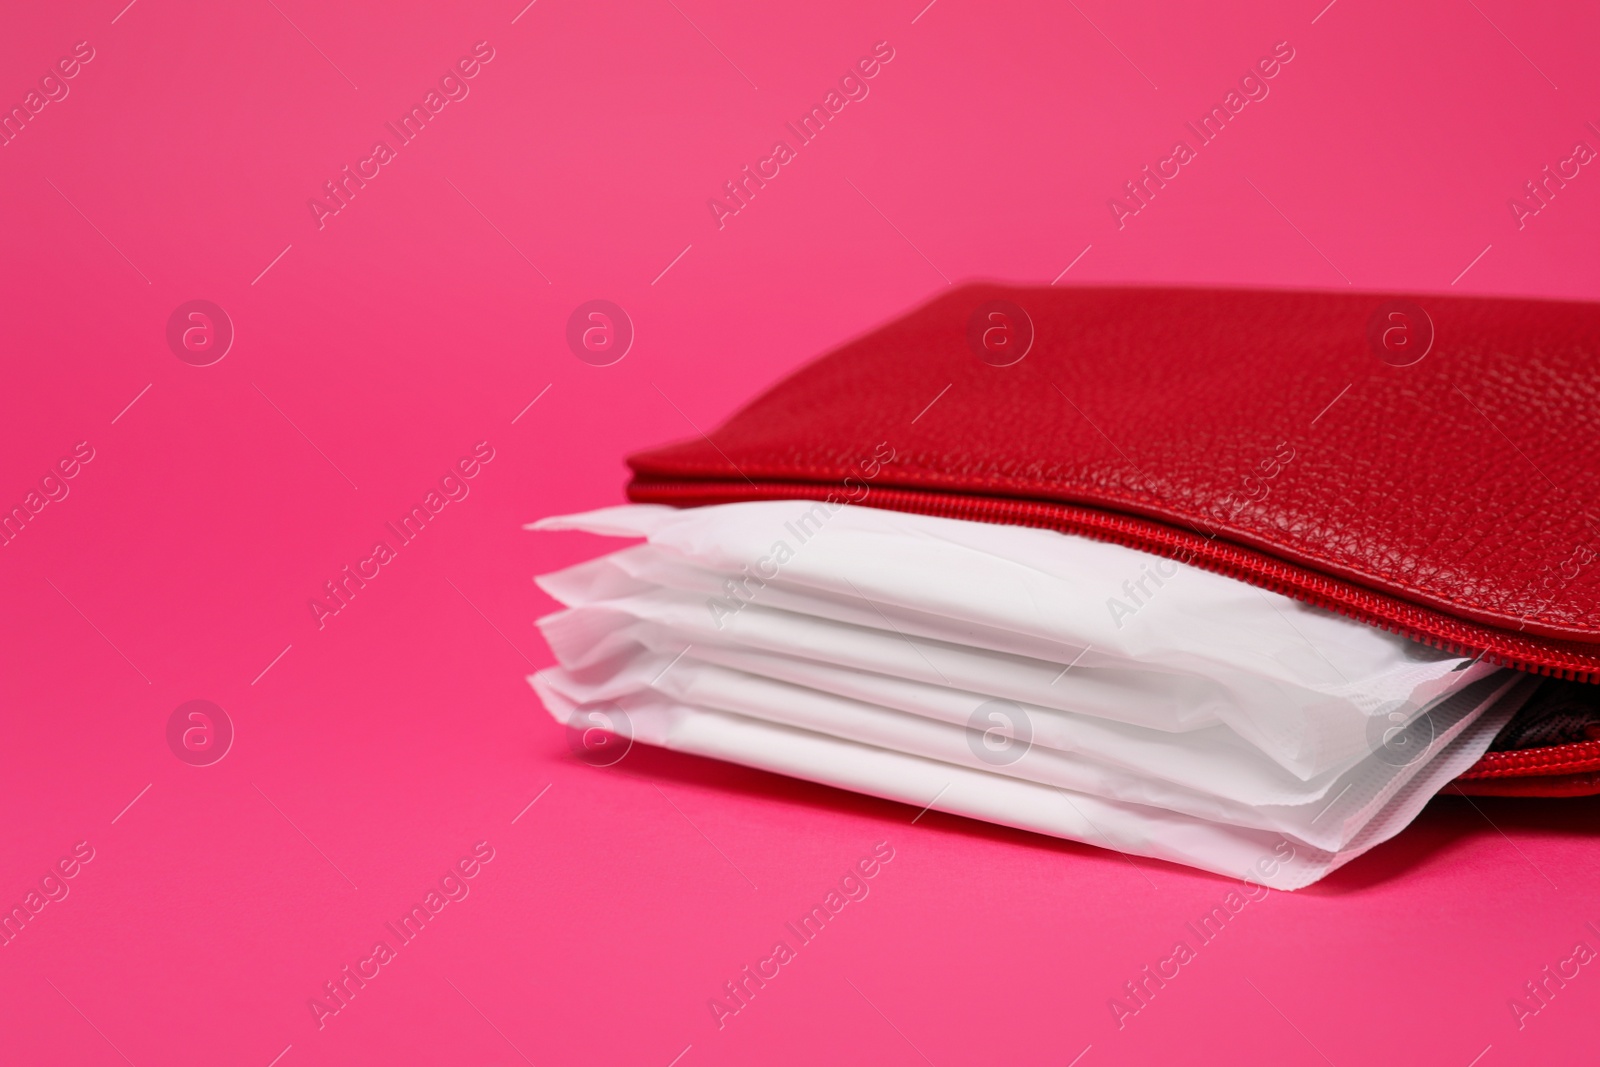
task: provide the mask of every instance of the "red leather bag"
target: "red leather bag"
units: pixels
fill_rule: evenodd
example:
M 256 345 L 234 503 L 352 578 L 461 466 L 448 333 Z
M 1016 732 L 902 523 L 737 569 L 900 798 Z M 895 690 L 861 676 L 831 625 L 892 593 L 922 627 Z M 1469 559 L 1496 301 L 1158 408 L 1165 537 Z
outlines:
M 1600 305 L 1515 299 L 1173 288 L 1022 288 L 984 284 L 961 287 L 809 364 L 753 401 L 710 435 L 632 456 L 631 500 L 685 506 L 774 498 L 821 498 L 972 520 L 1040 526 L 1115 542 L 1204 567 L 1453 652 L 1579 684 L 1546 684 L 1479 763 L 1453 785 L 1464 792 L 1570 795 L 1600 792 L 1600 324 Z M 863 462 L 885 441 L 897 457 L 866 481 Z

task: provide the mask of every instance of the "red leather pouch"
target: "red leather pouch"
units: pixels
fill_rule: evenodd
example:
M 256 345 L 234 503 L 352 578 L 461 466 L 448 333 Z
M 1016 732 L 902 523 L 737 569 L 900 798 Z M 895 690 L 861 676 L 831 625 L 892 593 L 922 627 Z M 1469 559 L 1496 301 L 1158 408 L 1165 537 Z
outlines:
M 685 506 L 776 498 L 814 498 L 981 521 L 1039 526 L 1115 542 L 1211 569 L 1443 649 L 1551 677 L 1484 757 L 1452 786 L 1463 792 L 1536 795 L 1600 793 L 1600 305 L 1519 299 L 1170 288 L 1022 288 L 983 284 L 961 287 L 809 364 L 750 403 L 710 435 L 632 456 L 631 500 Z

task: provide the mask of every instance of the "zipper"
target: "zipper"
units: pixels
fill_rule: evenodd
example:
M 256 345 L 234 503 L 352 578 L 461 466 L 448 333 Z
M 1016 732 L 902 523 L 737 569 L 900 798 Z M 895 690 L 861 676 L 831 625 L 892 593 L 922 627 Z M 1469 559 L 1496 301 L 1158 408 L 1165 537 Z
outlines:
M 1600 770 L 1600 741 L 1583 741 L 1519 750 L 1488 752 L 1458 777 L 1457 781 L 1542 776 L 1588 772 Z
M 1155 520 L 1137 519 L 1084 506 L 1003 498 L 874 487 L 859 502 L 843 499 L 843 486 L 792 482 L 665 480 L 636 476 L 627 488 L 630 501 L 685 507 L 758 500 L 821 499 L 941 517 L 1047 528 L 1122 545 L 1202 567 L 1451 653 L 1526 672 L 1584 682 L 1600 682 L 1600 650 L 1580 643 L 1520 634 L 1452 617 L 1439 610 L 1420 606 L 1196 533 L 1185 533 L 1162 526 Z

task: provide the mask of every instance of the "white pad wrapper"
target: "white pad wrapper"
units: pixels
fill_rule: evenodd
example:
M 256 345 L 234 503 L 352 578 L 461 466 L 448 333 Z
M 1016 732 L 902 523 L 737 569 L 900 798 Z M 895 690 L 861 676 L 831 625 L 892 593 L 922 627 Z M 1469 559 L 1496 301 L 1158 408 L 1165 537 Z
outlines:
M 530 679 L 552 715 L 576 729 L 623 719 L 633 739 L 1065 838 L 1174 861 L 1288 890 L 1309 884 L 1402 829 L 1437 791 L 1477 759 L 1533 686 L 1533 679 L 1469 662 L 1236 580 L 1120 546 L 1048 531 L 805 501 L 774 501 L 686 509 L 634 504 L 534 524 L 648 540 L 539 580 L 566 609 L 539 622 L 561 665 Z

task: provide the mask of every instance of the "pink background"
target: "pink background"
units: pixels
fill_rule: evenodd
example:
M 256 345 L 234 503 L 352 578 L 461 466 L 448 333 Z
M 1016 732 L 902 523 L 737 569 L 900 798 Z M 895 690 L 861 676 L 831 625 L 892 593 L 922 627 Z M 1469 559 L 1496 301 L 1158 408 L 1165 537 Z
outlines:
M 522 678 L 551 659 L 531 622 L 552 607 L 529 577 L 598 552 L 597 539 L 522 532 L 524 521 L 621 501 L 626 452 L 704 430 L 798 363 L 964 279 L 1185 282 L 1600 297 L 1600 175 L 1584 170 L 1520 231 L 1507 200 L 1582 139 L 1600 148 L 1599 15 L 1592 6 L 1465 2 L 989 5 L 956 0 L 776 5 L 703 1 L 351 4 L 96 2 L 16 6 L 0 39 L 0 103 L 10 109 L 81 39 L 96 55 L 0 154 L 5 233 L 0 505 L 16 506 L 80 440 L 95 457 L 1 554 L 0 902 L 10 909 L 80 840 L 95 856 L 0 954 L 0 1060 L 79 1064 L 441 1064 L 1025 1063 L 1553 1063 L 1593 1045 L 1600 976 L 1585 968 L 1519 1031 L 1507 1001 L 1583 939 L 1600 948 L 1595 803 L 1438 800 L 1404 836 L 1311 889 L 1251 904 L 1121 1030 L 1106 1003 L 1230 890 L 1224 879 L 887 803 L 642 747 L 605 770 L 579 763 Z M 895 50 L 869 89 L 720 231 L 705 203 L 881 40 Z M 496 451 L 470 488 L 320 631 L 307 603 L 480 440 Z M 719 1031 L 706 1002 L 883 840 L 896 857 L 833 925 Z M 1214 143 L 1119 231 L 1106 202 L 1282 40 L 1296 55 Z M 483 840 L 496 851 L 470 887 L 320 1030 L 307 1002 Z M 306 202 L 481 40 L 495 58 L 320 231 Z M 638 331 L 627 358 L 605 369 L 580 363 L 563 342 L 567 315 L 592 297 L 620 303 Z M 224 307 L 238 338 L 215 366 L 181 363 L 164 341 L 169 313 L 196 297 Z M 186 766 L 166 744 L 168 716 L 197 697 L 224 707 L 238 734 L 220 763 Z

